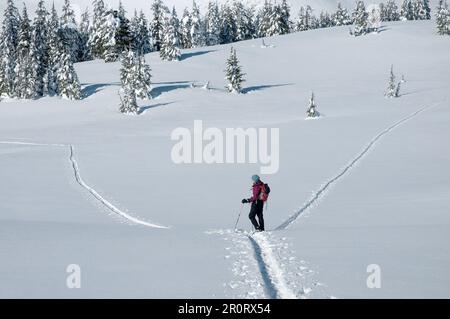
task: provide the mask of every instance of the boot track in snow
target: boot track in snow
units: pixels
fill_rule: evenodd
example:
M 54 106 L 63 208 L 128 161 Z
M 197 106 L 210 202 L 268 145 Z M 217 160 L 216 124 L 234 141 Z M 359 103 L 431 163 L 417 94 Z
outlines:
M 93 188 L 87 184 L 85 182 L 82 178 L 80 172 L 75 156 L 74 150 L 74 146 L 71 144 L 63 144 L 39 143 L 27 142 L 5 141 L 0 141 L 0 144 L 24 145 L 33 146 L 43 146 L 64 147 L 68 147 L 70 152 L 69 160 L 73 169 L 74 177 L 76 181 L 80 186 L 86 190 L 98 201 L 112 212 L 117 215 L 133 223 L 149 227 L 155 228 L 168 229 L 169 227 L 156 224 L 145 221 L 132 216 L 116 207 L 110 202 L 103 197 Z

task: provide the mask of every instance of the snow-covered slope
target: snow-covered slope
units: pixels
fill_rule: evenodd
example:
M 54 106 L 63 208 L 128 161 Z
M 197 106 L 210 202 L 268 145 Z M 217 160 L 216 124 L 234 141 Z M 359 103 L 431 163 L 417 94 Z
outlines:
M 266 39 L 271 48 L 261 48 L 261 39 L 234 44 L 247 79 L 244 96 L 224 92 L 224 66 L 230 45 L 183 51 L 181 62 L 162 62 L 157 54 L 149 54 L 146 59 L 152 65 L 155 100 L 140 103 L 146 111 L 138 117 L 118 114 L 119 65 L 93 61 L 75 65 L 86 97 L 77 103 L 48 97 L 35 101 L 0 101 L 0 297 L 293 297 L 449 297 L 450 231 L 449 171 L 450 151 L 448 146 L 450 111 L 450 43 L 448 37 L 436 36 L 433 21 L 386 24 L 382 33 L 355 38 L 349 37 L 347 28 L 322 29 Z M 263 176 L 273 189 L 265 220 L 270 233 L 250 237 L 232 231 L 241 206 L 240 199 L 249 195 L 250 176 L 260 169 L 256 164 L 175 165 L 171 160 L 171 132 L 178 127 L 192 128 L 195 120 L 203 120 L 205 128 L 264 127 L 280 129 L 280 171 L 274 175 Z M 398 76 L 405 75 L 401 98 L 388 100 L 383 96 L 391 63 Z M 66 284 L 66 266 L 77 263 L 82 269 L 82 289 L 67 289 Z M 381 266 L 381 289 L 370 289 L 366 287 L 367 267 L 370 263 Z M 324 115 L 320 120 L 305 121 L 304 116 L 311 89 L 315 92 L 319 111 Z M 245 206 L 238 228 L 250 230 Z M 210 92 L 198 87 L 207 81 L 212 82 Z

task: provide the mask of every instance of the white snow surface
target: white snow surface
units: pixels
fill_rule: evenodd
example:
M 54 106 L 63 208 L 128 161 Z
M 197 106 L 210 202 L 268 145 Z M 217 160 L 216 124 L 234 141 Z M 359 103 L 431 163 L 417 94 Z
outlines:
M 243 95 L 226 93 L 223 69 L 231 45 L 185 50 L 180 62 L 162 62 L 156 52 L 146 56 L 153 72 L 153 100 L 140 102 L 143 113 L 137 117 L 118 113 L 119 64 L 94 61 L 75 64 L 85 97 L 79 102 L 46 97 L 35 101 L 0 100 L 0 297 L 117 298 L 332 298 L 450 298 L 450 195 L 450 149 L 447 142 L 450 135 L 450 39 L 436 35 L 433 21 L 387 23 L 381 33 L 352 38 L 346 27 L 317 30 L 264 39 L 268 48 L 261 48 L 261 39 L 233 43 L 246 76 Z M 261 177 L 273 189 L 265 212 L 267 233 L 252 235 L 245 205 L 238 227 L 244 231 L 233 231 L 242 198 L 249 196 L 250 176 L 259 171 L 259 164 L 206 164 L 176 165 L 171 160 L 171 132 L 178 127 L 192 128 L 195 120 L 202 120 L 206 128 L 264 127 L 280 129 L 280 171 L 276 174 Z M 384 98 L 391 63 L 398 78 L 405 75 L 400 98 Z M 81 289 L 66 288 L 66 266 L 77 263 L 81 268 Z M 381 289 L 369 289 L 366 284 L 369 264 L 379 264 L 381 271 Z M 306 106 L 313 89 L 321 117 L 313 121 L 305 121 Z M 201 89 L 210 80 L 210 90 Z

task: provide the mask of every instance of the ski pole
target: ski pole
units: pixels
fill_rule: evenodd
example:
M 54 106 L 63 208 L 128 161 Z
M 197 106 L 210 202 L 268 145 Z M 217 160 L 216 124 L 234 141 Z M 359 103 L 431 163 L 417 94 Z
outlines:
M 240 209 L 238 217 L 236 222 L 235 227 L 234 229 L 237 230 L 237 226 L 240 219 L 240 218 L 244 204 L 242 204 Z

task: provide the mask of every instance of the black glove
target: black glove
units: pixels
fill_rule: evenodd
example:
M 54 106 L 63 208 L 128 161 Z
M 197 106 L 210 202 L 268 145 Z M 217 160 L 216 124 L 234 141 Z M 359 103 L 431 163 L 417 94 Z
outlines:
M 247 199 L 243 199 L 242 202 L 242 204 L 248 203 L 248 200 Z

